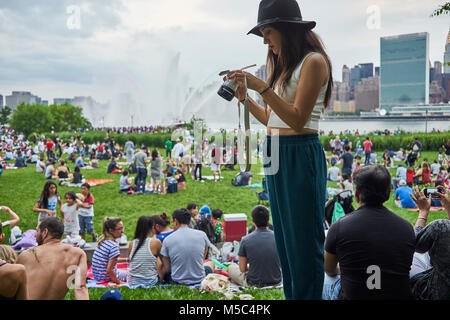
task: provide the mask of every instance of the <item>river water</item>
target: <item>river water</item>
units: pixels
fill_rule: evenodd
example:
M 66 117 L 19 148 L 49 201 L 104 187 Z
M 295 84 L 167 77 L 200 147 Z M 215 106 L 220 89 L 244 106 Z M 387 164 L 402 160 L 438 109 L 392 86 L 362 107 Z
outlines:
M 408 120 L 410 119 L 400 120 L 351 120 L 319 120 L 319 130 L 324 131 L 327 135 L 331 130 L 335 133 L 343 132 L 346 130 L 350 130 L 353 132 L 358 130 L 360 134 L 364 134 L 376 131 L 383 131 L 387 129 L 391 131 L 403 130 L 407 132 L 430 132 L 433 130 L 446 131 L 450 131 L 450 121 L 446 120 L 447 121 L 429 120 L 428 121 L 422 120 Z M 236 123 L 207 123 L 207 126 L 213 130 L 224 129 L 230 129 L 237 128 L 237 120 Z M 256 130 L 263 130 L 265 129 L 264 125 L 252 123 L 250 127 Z

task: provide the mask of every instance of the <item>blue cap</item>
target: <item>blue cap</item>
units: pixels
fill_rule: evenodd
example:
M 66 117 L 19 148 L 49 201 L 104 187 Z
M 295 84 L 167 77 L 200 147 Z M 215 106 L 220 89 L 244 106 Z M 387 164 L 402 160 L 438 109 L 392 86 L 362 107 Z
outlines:
M 209 207 L 210 206 L 205 205 L 203 206 L 202 206 L 199 212 L 200 215 L 207 214 L 211 215 L 211 211 Z
M 100 299 L 101 300 L 123 300 L 122 297 L 122 296 L 119 290 L 114 289 L 109 291 L 108 291 L 104 293 Z

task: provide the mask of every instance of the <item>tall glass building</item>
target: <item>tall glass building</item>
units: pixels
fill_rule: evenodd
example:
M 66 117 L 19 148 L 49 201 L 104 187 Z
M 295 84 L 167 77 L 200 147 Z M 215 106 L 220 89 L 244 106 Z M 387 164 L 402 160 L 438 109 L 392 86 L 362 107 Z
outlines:
M 415 104 L 429 104 L 429 36 L 428 32 L 409 34 L 385 37 L 381 37 L 380 42 L 380 107 L 389 110 L 394 106 L 410 105 Z

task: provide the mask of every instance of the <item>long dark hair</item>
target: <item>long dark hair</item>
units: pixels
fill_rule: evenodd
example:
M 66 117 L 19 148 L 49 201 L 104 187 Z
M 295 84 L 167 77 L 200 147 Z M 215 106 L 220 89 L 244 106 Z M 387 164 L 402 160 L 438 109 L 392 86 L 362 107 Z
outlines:
M 329 71 L 329 76 L 327 89 L 324 101 L 324 110 L 327 106 L 331 96 L 333 84 L 332 73 L 332 67 L 330 59 L 326 53 L 321 39 L 315 32 L 309 30 L 298 24 L 288 23 L 274 23 L 269 25 L 280 32 L 282 36 L 282 43 L 279 55 L 275 55 L 270 48 L 268 50 L 266 67 L 269 72 L 267 84 L 273 88 L 277 86 L 282 90 L 284 90 L 295 69 L 307 54 L 312 51 L 317 52 L 323 55 L 328 65 Z
M 40 208 L 48 209 L 48 200 L 50 195 L 50 191 L 49 190 L 52 185 L 56 185 L 54 186 L 57 188 L 57 186 L 55 182 L 51 181 L 47 181 L 44 186 L 43 190 L 40 197 Z M 55 194 L 57 196 L 58 196 L 57 189 L 56 189 Z
M 135 255 L 140 248 L 141 248 L 152 229 L 153 227 L 153 221 L 151 217 L 149 216 L 141 216 L 138 220 L 136 227 L 136 229 L 134 239 L 138 239 L 138 244 L 130 260 L 132 260 Z

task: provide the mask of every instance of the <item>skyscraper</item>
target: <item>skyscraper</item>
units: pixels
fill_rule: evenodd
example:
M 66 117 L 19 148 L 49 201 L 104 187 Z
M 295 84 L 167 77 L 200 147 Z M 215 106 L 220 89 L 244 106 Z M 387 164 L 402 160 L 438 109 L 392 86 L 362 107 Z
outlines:
M 342 82 L 344 83 L 348 83 L 346 84 L 350 85 L 350 69 L 346 66 L 348 65 L 344 65 L 342 71 Z
M 12 109 L 13 110 L 19 105 L 22 103 L 29 104 L 36 104 L 41 102 L 41 98 L 30 93 L 31 92 L 17 91 L 13 91 L 11 95 L 10 96 L 6 96 L 6 105 Z
M 3 95 L 0 95 L 0 111 L 3 107 Z
M 350 80 L 350 91 L 353 92 L 354 92 L 354 88 L 356 84 L 360 81 L 361 77 L 361 67 L 358 65 L 357 65 L 352 68 L 351 67 Z
M 450 27 L 449 30 L 446 42 L 445 48 L 444 59 L 444 63 L 446 64 L 444 67 L 444 73 L 450 73 L 450 65 L 447 64 L 450 63 Z
M 359 65 L 361 69 L 360 73 L 361 79 L 373 77 L 373 71 L 374 67 L 373 63 L 362 63 L 364 64 L 359 64 Z
M 374 76 L 376 77 L 363 78 L 360 83 L 355 86 L 355 108 L 357 112 L 359 110 L 364 111 L 372 111 L 379 108 L 379 76 Z
M 381 108 L 389 110 L 394 106 L 414 104 L 429 104 L 429 35 L 426 31 L 422 33 L 407 34 L 385 37 L 381 37 L 380 42 L 380 104 Z
M 439 61 L 435 61 L 434 64 L 434 69 L 435 75 L 438 75 L 442 73 L 442 63 Z

